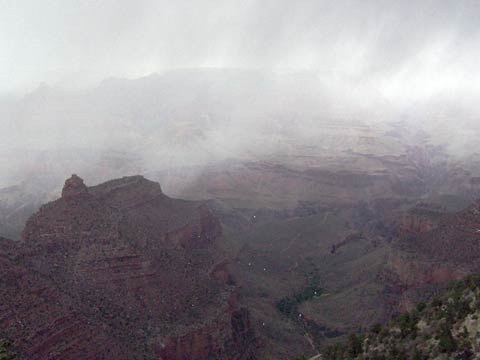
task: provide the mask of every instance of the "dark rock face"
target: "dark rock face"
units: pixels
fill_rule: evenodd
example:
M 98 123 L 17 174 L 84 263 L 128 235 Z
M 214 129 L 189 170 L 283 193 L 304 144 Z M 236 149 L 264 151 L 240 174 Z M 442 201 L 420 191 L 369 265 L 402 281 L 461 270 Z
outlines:
M 65 181 L 64 187 L 62 191 L 62 198 L 67 201 L 79 198 L 88 194 L 88 190 L 86 186 L 81 178 L 74 174 L 70 178 Z
M 435 226 L 420 232 L 413 237 L 403 239 L 403 246 L 411 251 L 414 251 L 446 264 L 450 264 L 471 271 L 478 271 L 479 267 L 478 262 L 480 255 L 480 202 L 478 201 L 459 213 L 444 215 L 437 221 Z
M 54 281 L 30 269 L 17 261 L 15 257 L 21 249 L 12 241 L 5 239 L 0 239 L 0 272 L 1 276 L 0 287 L 0 297 L 2 301 L 0 307 L 0 320 L 2 334 L 6 335 L 15 340 L 16 349 L 20 352 L 18 358 L 23 359 L 122 359 L 132 358 L 133 352 L 116 338 L 111 336 L 112 328 L 107 324 L 101 322 L 96 319 L 91 319 L 79 310 L 73 297 L 59 290 Z
M 465 210 L 455 213 L 443 214 L 433 211 L 416 210 L 404 216 L 400 226 L 396 246 L 385 267 L 379 275 L 379 280 L 386 284 L 385 301 L 393 308 L 393 312 L 411 311 L 416 303 L 423 300 L 451 282 L 465 277 L 469 274 L 478 272 L 480 268 L 478 260 L 480 256 L 480 203 L 478 201 Z
M 29 219 L 23 233 L 23 242 L 10 247 L 1 273 L 2 277 L 18 271 L 7 261 L 17 264 L 32 277 L 46 279 L 45 302 L 51 302 L 65 311 L 66 323 L 84 321 L 90 328 L 93 339 L 85 344 L 82 359 L 119 359 L 148 358 L 169 360 L 192 359 L 254 359 L 253 352 L 257 345 L 248 317 L 248 312 L 237 305 L 235 284 L 228 272 L 222 247 L 222 232 L 220 224 L 204 204 L 172 199 L 163 194 L 159 185 L 138 176 L 118 179 L 88 189 L 78 176 L 74 175 L 65 182 L 61 198 L 44 206 Z M 31 339 L 13 330 L 8 338 L 17 339 L 15 345 L 31 358 L 68 358 L 57 355 L 65 342 L 71 342 L 72 354 L 81 351 L 75 344 L 85 342 L 82 324 L 61 335 L 44 333 L 43 326 L 54 327 L 62 312 L 55 308 L 41 310 L 42 322 L 32 322 L 27 329 L 38 337 L 43 356 L 36 357 L 37 351 L 30 344 Z M 4 313 L 14 313 L 16 320 L 39 316 L 35 305 L 27 311 L 14 306 L 17 301 L 23 302 L 22 297 L 30 298 L 28 291 L 36 291 L 28 283 L 15 287 L 2 282 L 2 290 L 9 293 L 13 300 L 4 306 Z M 116 355 L 104 354 L 101 346 L 93 346 L 97 342 L 108 343 L 107 349 L 121 349 Z M 0 317 L 0 325 L 10 333 L 11 323 Z
M 209 359 L 212 354 L 216 354 L 214 358 L 229 359 L 244 359 L 246 360 L 255 359 L 256 346 L 252 346 L 256 341 L 250 322 L 248 311 L 243 308 L 231 312 L 229 319 L 229 323 L 215 323 L 214 325 L 206 327 L 196 331 L 192 331 L 180 337 L 169 339 L 167 345 L 159 349 L 157 354 L 163 359 L 187 360 L 198 360 Z M 239 355 L 238 349 L 242 349 Z
M 423 235 L 419 242 L 419 250 L 426 254 L 430 254 L 442 261 L 464 266 L 466 268 L 475 271 L 479 271 L 480 245 L 480 201 L 478 201 L 463 211 L 442 220 L 437 228 Z

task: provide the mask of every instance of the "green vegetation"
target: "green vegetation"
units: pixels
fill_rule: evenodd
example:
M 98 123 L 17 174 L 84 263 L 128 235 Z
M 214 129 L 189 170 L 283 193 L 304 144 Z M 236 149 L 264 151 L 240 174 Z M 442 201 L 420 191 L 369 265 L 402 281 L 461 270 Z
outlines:
M 307 360 L 307 357 L 306 356 L 302 354 L 303 355 L 300 355 L 294 358 L 293 360 Z
M 289 317 L 294 316 L 298 313 L 298 306 L 304 302 L 314 298 L 321 295 L 322 291 L 320 287 L 310 285 L 301 292 L 291 297 L 285 297 L 280 300 L 277 304 L 277 308 L 280 312 Z
M 441 328 L 440 335 L 438 336 L 439 342 L 438 346 L 441 353 L 451 353 L 455 351 L 456 351 L 458 346 L 456 341 L 452 334 L 451 330 L 445 323 Z
M 304 302 L 312 299 L 321 295 L 323 290 L 319 285 L 320 281 L 318 275 L 318 271 L 314 264 L 311 261 L 310 265 L 312 266 L 313 270 L 306 274 L 308 285 L 300 292 L 290 297 L 285 297 L 280 300 L 277 304 L 277 309 L 283 314 L 288 317 L 293 318 L 298 316 L 298 307 Z
M 480 352 L 480 274 L 456 283 L 444 294 L 433 299 L 429 304 L 419 303 L 413 311 L 399 315 L 389 325 L 384 327 L 379 324 L 373 325 L 369 331 L 359 334 L 352 334 L 347 342 L 330 345 L 323 351 L 323 355 L 326 360 L 345 360 L 350 359 L 367 360 L 387 360 L 391 359 L 400 360 L 404 359 L 423 360 L 438 358 L 445 359 L 474 359 L 473 354 Z
M 11 344 L 10 342 L 6 340 L 0 339 L 0 360 L 11 360 L 15 358 L 16 354 L 11 349 Z

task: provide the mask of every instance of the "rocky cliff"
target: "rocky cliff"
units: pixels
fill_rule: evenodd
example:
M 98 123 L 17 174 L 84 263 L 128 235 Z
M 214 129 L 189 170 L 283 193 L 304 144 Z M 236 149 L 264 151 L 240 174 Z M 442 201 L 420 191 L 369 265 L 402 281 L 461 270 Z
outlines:
M 115 180 L 93 187 L 87 187 L 76 174 L 65 182 L 61 198 L 45 205 L 27 221 L 21 244 L 10 243 L 9 252 L 3 256 L 2 278 L 13 277 L 9 283 L 2 282 L 2 290 L 11 297 L 11 302 L 5 302 L 3 312 L 12 316 L 17 323 L 34 318 L 27 327 L 28 333 L 16 331 L 11 318 L 2 318 L 1 323 L 7 338 L 15 339 L 15 346 L 29 358 L 65 359 L 61 352 L 64 346 L 74 354 L 82 354 L 81 359 L 117 359 L 146 358 L 170 360 L 191 359 L 252 359 L 256 341 L 249 320 L 248 311 L 239 307 L 236 300 L 237 292 L 234 280 L 229 274 L 222 248 L 222 228 L 205 204 L 172 199 L 163 194 L 159 185 L 138 176 Z M 45 296 L 40 307 L 36 291 Z M 23 287 L 16 276 L 27 282 Z M 27 304 L 27 309 L 19 308 L 18 304 Z M 119 351 L 112 355 L 104 350 Z M 39 340 L 33 346 L 31 338 Z M 60 327 L 59 331 L 45 330 Z M 44 279 L 44 286 L 36 279 Z M 84 334 L 92 334 L 91 340 Z
M 459 280 L 471 273 L 479 270 L 478 259 L 480 255 L 480 203 L 476 202 L 466 209 L 456 213 L 443 213 L 438 209 L 428 208 L 424 206 L 415 208 L 404 216 L 397 232 L 397 238 L 384 268 L 378 275 L 379 280 L 386 285 L 383 293 L 384 301 L 390 306 L 393 313 L 413 310 L 415 303 L 431 296 L 448 283 L 455 280 Z

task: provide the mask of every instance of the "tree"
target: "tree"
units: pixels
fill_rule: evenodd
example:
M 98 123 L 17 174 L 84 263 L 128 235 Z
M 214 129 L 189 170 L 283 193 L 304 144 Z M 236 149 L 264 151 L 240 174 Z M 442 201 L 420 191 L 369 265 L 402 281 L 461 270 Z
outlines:
M 12 351 L 10 349 L 11 347 L 11 343 L 8 341 L 2 339 L 1 341 L 0 339 L 0 360 L 11 360 L 15 358 L 16 354 Z
M 457 343 L 453 337 L 450 329 L 449 326 L 445 325 L 441 327 L 441 331 L 439 337 L 439 347 L 440 351 L 446 353 L 450 353 L 456 351 L 457 347 Z
M 354 358 L 362 353 L 362 339 L 358 336 L 356 334 L 352 334 L 349 336 L 348 347 L 348 355 Z
M 422 351 L 417 348 L 414 351 L 412 360 L 426 360 L 427 358 L 422 352 Z

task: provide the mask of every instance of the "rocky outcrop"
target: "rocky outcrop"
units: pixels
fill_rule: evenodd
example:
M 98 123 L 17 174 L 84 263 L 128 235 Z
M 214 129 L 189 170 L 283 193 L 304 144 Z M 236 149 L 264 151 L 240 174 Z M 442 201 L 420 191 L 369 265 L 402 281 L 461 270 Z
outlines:
M 468 273 L 460 268 L 448 264 L 444 264 L 437 262 L 410 258 L 404 255 L 396 254 L 390 258 L 385 267 L 380 273 L 378 279 L 385 284 L 385 290 L 383 294 L 384 301 L 393 313 L 403 312 L 412 310 L 416 303 L 425 297 L 430 295 L 451 282 L 457 280 L 464 278 Z
M 403 215 L 402 222 L 402 230 L 413 233 L 418 234 L 427 232 L 433 229 L 435 223 L 430 218 L 418 215 L 418 214 L 407 213 Z
M 407 242 L 408 246 L 412 247 L 420 253 L 436 259 L 440 261 L 465 267 L 473 271 L 479 270 L 478 260 L 480 257 L 480 203 L 478 201 L 466 209 L 458 213 L 443 217 L 435 228 L 421 235 L 414 241 Z
M 480 256 L 480 204 L 478 201 L 468 208 L 455 214 L 448 214 L 438 209 L 422 206 L 414 209 L 403 216 L 403 220 L 399 228 L 398 237 L 392 253 L 384 268 L 379 274 L 378 278 L 385 286 L 384 301 L 393 313 L 411 310 L 415 303 L 429 297 L 450 282 L 461 279 L 479 269 L 478 260 Z
M 205 204 L 172 199 L 163 194 L 159 185 L 138 176 L 115 180 L 89 188 L 74 174 L 65 184 L 61 198 L 43 206 L 28 221 L 23 234 L 23 241 L 9 252 L 9 256 L 17 263 L 39 278 L 48 279 L 53 292 L 64 294 L 62 298 L 50 298 L 50 292 L 45 292 L 46 300 L 64 309 L 69 309 L 68 314 L 82 314 L 81 319 L 94 330 L 96 326 L 105 333 L 103 343 L 124 344 L 122 355 L 116 356 L 104 355 L 101 347 L 87 347 L 83 359 L 160 358 L 164 360 L 195 359 L 252 359 L 256 343 L 246 310 L 240 308 L 232 298 L 236 292 L 235 282 L 229 273 L 222 246 L 222 230 L 219 222 Z M 72 351 L 80 351 L 74 344 L 83 343 L 84 329 L 79 325 L 59 334 L 46 332 L 39 345 L 47 358 L 60 359 L 53 336 L 57 336 L 71 345 Z M 22 334 L 14 332 L 8 337 L 17 339 L 15 345 L 26 353 L 33 354 L 38 352 Z M 50 323 L 62 312 L 50 308 L 42 310 L 42 316 Z M 21 310 L 15 309 L 14 300 L 4 311 L 17 311 L 19 316 L 28 316 Z M 21 286 L 9 290 L 15 298 L 23 290 Z M 41 331 L 40 324 L 31 323 L 31 331 Z M 30 310 L 35 317 L 37 305 L 33 304 Z M 10 323 L 0 321 L 2 328 Z M 2 275 L 12 270 L 7 266 Z M 89 342 L 101 341 L 96 338 Z
M 437 226 L 446 215 L 446 209 L 440 206 L 426 203 L 417 203 L 414 207 L 407 212 L 403 214 L 400 229 L 400 233 L 404 235 L 417 235 L 431 231 Z
M 81 178 L 74 174 L 70 178 L 65 181 L 64 187 L 62 191 L 62 198 L 68 201 L 74 200 L 88 195 L 88 190 L 86 186 Z

